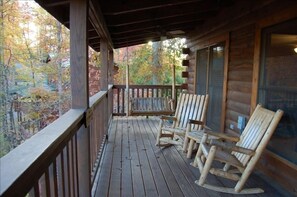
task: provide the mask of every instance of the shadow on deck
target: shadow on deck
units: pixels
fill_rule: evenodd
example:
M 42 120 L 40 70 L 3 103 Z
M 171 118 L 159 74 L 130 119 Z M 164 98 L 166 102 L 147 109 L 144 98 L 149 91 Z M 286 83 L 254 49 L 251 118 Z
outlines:
M 173 146 L 166 148 L 160 148 L 155 145 L 157 129 L 160 120 L 156 117 L 115 117 L 110 129 L 108 142 L 105 148 L 98 178 L 96 191 L 94 191 L 94 196 L 121 196 L 125 197 L 136 196 L 199 196 L 203 197 L 212 196 L 232 196 L 234 195 L 220 193 L 205 189 L 195 184 L 194 181 L 198 179 L 199 170 L 189 165 L 192 159 L 187 159 L 180 146 Z M 245 187 L 260 187 L 264 189 L 266 193 L 248 196 L 291 196 L 287 192 L 283 190 L 278 185 L 272 184 L 270 179 L 269 182 L 258 173 L 254 172 L 249 179 Z M 208 180 L 224 186 L 232 187 L 233 182 L 223 179 L 217 179 L 209 175 Z

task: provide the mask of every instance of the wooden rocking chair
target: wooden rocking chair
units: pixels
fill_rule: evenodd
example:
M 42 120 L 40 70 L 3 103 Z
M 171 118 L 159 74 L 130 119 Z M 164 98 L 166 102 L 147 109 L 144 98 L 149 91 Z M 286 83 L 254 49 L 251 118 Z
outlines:
M 273 112 L 258 105 L 249 120 L 240 138 L 227 136 L 220 133 L 208 132 L 206 131 L 202 138 L 197 154 L 192 165 L 199 168 L 201 174 L 199 179 L 195 183 L 201 186 L 215 191 L 236 194 L 252 194 L 265 192 L 260 188 L 252 188 L 242 189 L 249 176 L 252 172 L 256 164 L 269 141 L 279 122 L 283 114 L 283 110 L 278 110 L 277 112 Z M 234 188 L 229 188 L 212 185 L 205 183 L 208 173 L 218 176 L 237 181 Z M 223 168 L 220 169 L 213 167 L 213 161 L 216 160 L 225 164 Z M 225 141 L 212 140 L 208 143 L 208 136 L 213 136 L 218 137 Z M 232 143 L 227 143 L 227 141 L 237 142 L 236 144 Z
M 195 124 L 192 129 L 201 129 L 204 124 L 206 115 L 206 111 L 208 103 L 208 95 L 198 95 L 185 93 L 181 93 L 179 97 L 176 109 L 174 116 L 162 116 L 160 122 L 156 145 L 160 146 L 177 145 L 181 145 L 183 144 L 182 140 L 177 139 L 173 139 L 175 135 L 181 136 L 185 136 L 188 120 L 191 119 L 198 121 L 201 124 Z M 165 124 L 165 120 L 173 121 L 172 125 Z

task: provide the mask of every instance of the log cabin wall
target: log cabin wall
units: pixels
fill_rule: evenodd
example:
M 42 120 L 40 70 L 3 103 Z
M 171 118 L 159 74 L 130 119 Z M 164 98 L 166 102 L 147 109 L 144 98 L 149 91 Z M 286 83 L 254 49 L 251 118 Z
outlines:
M 296 17 L 297 1 L 271 1 L 262 0 L 255 3 L 248 1 L 238 4 L 238 9 L 230 10 L 223 13 L 218 17 L 209 21 L 204 28 L 201 28 L 187 37 L 187 46 L 191 51 L 186 57 L 189 61 L 189 66 L 187 67 L 188 75 L 187 81 L 189 93 L 196 93 L 196 69 L 197 59 L 196 61 L 197 50 L 213 45 L 224 40 L 225 35 L 229 35 L 229 47 L 227 69 L 227 75 L 225 75 L 227 86 L 225 91 L 226 97 L 222 99 L 224 109 L 223 112 L 224 132 L 239 135 L 240 131 L 237 128 L 238 115 L 244 116 L 248 120 L 256 103 L 258 78 L 256 77 L 258 73 L 260 57 L 260 43 L 261 29 Z M 297 195 L 297 166 L 293 164 L 273 153 L 267 150 L 263 155 L 257 167 L 260 171 L 278 182 L 295 195 Z M 235 126 L 232 130 L 230 125 Z
M 225 131 L 229 133 L 239 133 L 239 129 L 237 127 L 237 118 L 240 114 L 247 118 L 249 117 L 250 111 L 251 92 L 252 84 L 253 62 L 254 36 L 255 26 L 251 24 L 231 32 L 230 35 L 229 65 L 228 66 L 227 95 L 226 114 L 226 118 Z M 234 130 L 230 129 L 230 125 L 234 125 Z

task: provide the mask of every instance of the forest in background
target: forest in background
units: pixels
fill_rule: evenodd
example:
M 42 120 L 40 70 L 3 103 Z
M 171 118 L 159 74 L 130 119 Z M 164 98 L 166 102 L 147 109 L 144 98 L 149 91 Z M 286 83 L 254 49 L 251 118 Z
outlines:
M 0 96 L 0 158 L 4 155 L 69 110 L 71 103 L 70 64 L 70 53 L 69 48 L 70 34 L 69 30 L 41 8 L 33 1 L 0 0 Z M 173 39 L 160 42 L 156 42 L 114 50 L 114 62 L 119 68 L 117 73 L 114 77 L 115 84 L 125 84 L 125 72 L 127 64 L 130 66 L 130 84 L 165 85 L 170 85 L 172 81 L 171 66 L 175 64 L 176 70 L 176 84 L 184 83 L 181 77 L 182 68 L 181 63 L 182 54 L 181 49 L 184 45 L 184 39 Z M 97 74 L 93 76 L 90 75 L 90 81 L 100 78 L 100 61 L 99 54 L 90 48 L 89 51 L 89 65 L 92 65 L 92 69 L 98 70 Z

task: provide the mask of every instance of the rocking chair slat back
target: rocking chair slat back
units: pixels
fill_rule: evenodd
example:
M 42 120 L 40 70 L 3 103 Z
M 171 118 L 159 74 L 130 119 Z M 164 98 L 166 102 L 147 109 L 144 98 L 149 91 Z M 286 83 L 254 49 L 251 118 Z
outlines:
M 207 99 L 208 95 L 200 95 L 188 94 L 185 93 L 181 94 L 177 104 L 176 115 L 176 119 L 174 127 L 177 128 L 185 128 L 187 127 L 187 123 L 189 119 L 198 120 L 205 120 L 206 113 L 205 113 L 207 109 L 208 108 L 203 106 L 207 106 Z M 202 125 L 198 125 L 194 124 L 192 129 L 201 129 Z
M 258 105 L 255 111 L 251 117 L 241 136 L 240 135 L 240 140 L 241 141 L 237 142 L 237 147 L 238 146 L 249 149 L 254 150 L 257 148 L 267 130 L 269 124 L 270 124 L 274 117 L 275 112 L 269 110 L 261 107 L 262 106 Z M 244 167 L 248 162 L 251 156 L 251 155 L 242 154 L 237 152 L 238 153 L 234 153 L 234 154 L 241 163 L 242 163 Z

